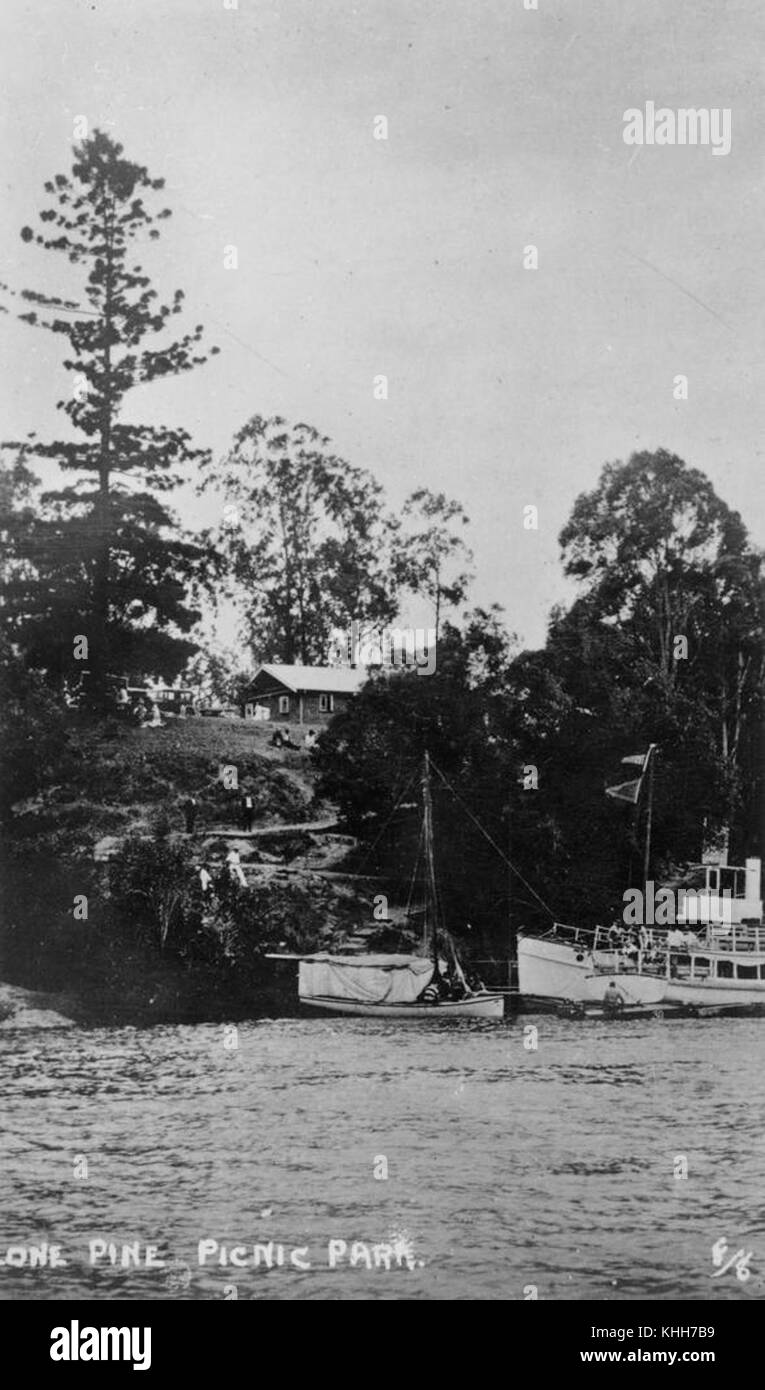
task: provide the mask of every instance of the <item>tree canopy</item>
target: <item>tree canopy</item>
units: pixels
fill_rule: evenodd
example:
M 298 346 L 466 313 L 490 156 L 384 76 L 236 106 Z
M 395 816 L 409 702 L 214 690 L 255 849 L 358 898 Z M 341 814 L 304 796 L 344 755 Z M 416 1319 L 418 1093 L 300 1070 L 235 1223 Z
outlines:
M 427 747 L 469 809 L 519 872 L 509 877 L 501 855 L 489 853 L 454 806 L 441 805 L 442 864 L 458 920 L 468 919 L 500 940 L 508 927 L 545 914 L 530 884 L 554 912 L 584 924 L 618 912 L 625 886 L 638 880 L 642 869 L 643 808 L 615 807 L 604 789 L 621 778 L 620 759 L 658 743 L 652 865 L 656 876 L 679 862 L 696 859 L 722 833 L 735 863 L 758 846 L 761 792 L 760 723 L 763 653 L 760 620 L 760 558 L 751 546 L 741 519 L 717 495 L 706 477 L 663 450 L 605 466 L 596 489 L 578 498 L 560 539 L 565 568 L 582 589 L 569 608 L 553 612 L 545 649 L 515 653 L 498 638 L 497 614 L 475 613 L 462 631 L 446 623 L 436 671 L 426 681 L 404 672 L 374 680 L 355 698 L 322 738 L 318 756 L 324 792 L 338 800 L 354 824 L 373 839 L 383 828 L 404 783 Z M 413 863 L 416 853 L 416 825 L 396 818 L 376 850 L 386 868 L 405 853 Z
M 210 470 L 203 489 L 219 493 L 222 521 L 211 537 L 227 559 L 234 586 L 242 602 L 249 644 L 256 658 L 294 663 L 326 662 L 332 629 L 347 627 L 354 621 L 370 626 L 390 621 L 397 614 L 396 587 L 390 563 L 390 547 L 397 525 L 384 506 L 382 488 L 368 472 L 350 465 L 334 453 L 329 439 L 307 424 L 288 425 L 280 416 L 267 420 L 256 414 L 239 431 L 223 464 Z

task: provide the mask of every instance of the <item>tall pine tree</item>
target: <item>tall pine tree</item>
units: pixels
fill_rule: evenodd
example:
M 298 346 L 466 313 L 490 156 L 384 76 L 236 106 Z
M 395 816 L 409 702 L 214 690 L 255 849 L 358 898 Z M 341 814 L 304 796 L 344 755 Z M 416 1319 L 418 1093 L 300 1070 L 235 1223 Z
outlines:
M 32 667 L 44 669 L 53 680 L 89 671 L 92 692 L 104 693 L 107 673 L 125 671 L 135 677 L 151 673 L 172 679 L 197 647 L 187 636 L 199 617 L 198 599 L 214 575 L 216 561 L 209 549 L 182 535 L 161 497 L 181 482 L 179 468 L 208 458 L 183 429 L 132 424 L 122 418 L 124 398 L 133 387 L 190 370 L 208 360 L 201 348 L 202 326 L 166 344 L 167 322 L 183 310 L 183 291 L 176 290 L 170 303 L 163 303 L 135 257 L 134 243 L 143 235 L 154 241 L 160 234 L 156 224 L 170 216 L 167 207 L 152 213 L 143 198 L 161 191 L 165 180 L 150 178 L 147 169 L 124 158 L 122 146 L 97 130 L 76 147 L 71 176 L 58 175 L 44 186 L 52 202 L 41 214 L 42 233 L 24 226 L 21 239 L 62 254 L 87 273 L 82 304 L 25 289 L 20 296 L 30 306 L 19 316 L 26 322 L 66 336 L 71 350 L 63 364 L 74 376 L 72 395 L 58 404 L 71 421 L 73 437 L 43 443 L 33 435 L 21 445 L 25 461 L 50 460 L 77 476 L 71 485 L 41 494 L 39 515 L 28 536 L 17 535 L 20 563 L 6 577 L 3 611 L 7 631 Z M 76 637 L 87 638 L 88 661 L 75 659 Z

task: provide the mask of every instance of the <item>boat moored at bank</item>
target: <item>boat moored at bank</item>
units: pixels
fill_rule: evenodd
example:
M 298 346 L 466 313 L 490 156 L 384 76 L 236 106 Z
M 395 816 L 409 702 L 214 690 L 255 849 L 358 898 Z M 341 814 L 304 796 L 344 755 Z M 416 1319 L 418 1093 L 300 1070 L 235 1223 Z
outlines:
M 744 867 L 691 866 L 689 877 L 704 881 L 693 900 L 687 895 L 672 927 L 642 925 L 636 931 L 621 927 L 582 929 L 555 922 L 544 934 L 519 933 L 518 950 L 519 989 L 522 996 L 585 1001 L 602 1000 L 607 990 L 616 991 L 624 1006 L 675 1003 L 703 1006 L 765 1005 L 765 928 L 762 924 L 762 901 L 757 895 L 761 868 L 760 859 L 749 859 Z M 733 883 L 732 898 L 721 899 L 721 875 Z
M 441 899 L 437 888 L 433 840 L 433 821 L 430 776 L 430 760 L 427 752 L 423 759 L 421 844 L 424 854 L 424 912 L 420 953 L 347 955 L 325 952 L 299 957 L 298 995 L 301 1005 L 309 1009 L 360 1017 L 423 1021 L 471 1019 L 500 1020 L 504 1015 L 504 994 L 488 990 L 463 969 L 453 935 L 446 927 Z

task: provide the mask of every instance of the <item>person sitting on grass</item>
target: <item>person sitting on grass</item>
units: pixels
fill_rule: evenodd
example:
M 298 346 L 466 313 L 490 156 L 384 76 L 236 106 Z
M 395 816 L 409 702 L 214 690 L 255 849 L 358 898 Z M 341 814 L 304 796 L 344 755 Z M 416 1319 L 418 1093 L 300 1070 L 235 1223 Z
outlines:
M 132 706 L 132 715 L 135 722 L 141 727 L 145 724 L 148 714 L 147 706 L 142 696 L 139 696 Z

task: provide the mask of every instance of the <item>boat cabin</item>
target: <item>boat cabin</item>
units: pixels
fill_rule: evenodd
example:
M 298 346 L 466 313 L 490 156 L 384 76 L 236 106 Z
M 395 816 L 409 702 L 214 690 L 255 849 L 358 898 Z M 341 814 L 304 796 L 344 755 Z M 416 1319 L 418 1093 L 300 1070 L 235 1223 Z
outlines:
M 762 921 L 763 904 L 761 894 L 761 860 L 753 857 L 747 859 L 744 866 L 731 866 L 715 864 L 695 864 L 690 866 L 677 886 L 678 899 L 677 924 L 711 923 L 722 922 L 733 924 Z

